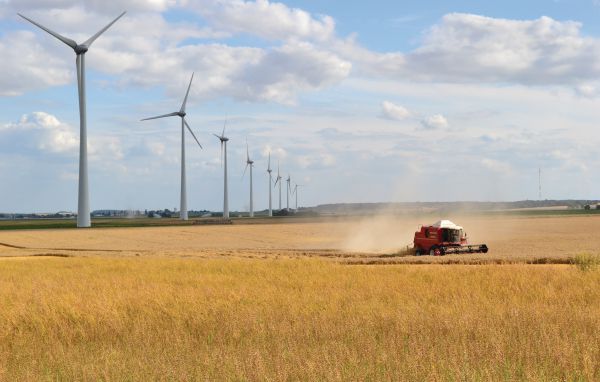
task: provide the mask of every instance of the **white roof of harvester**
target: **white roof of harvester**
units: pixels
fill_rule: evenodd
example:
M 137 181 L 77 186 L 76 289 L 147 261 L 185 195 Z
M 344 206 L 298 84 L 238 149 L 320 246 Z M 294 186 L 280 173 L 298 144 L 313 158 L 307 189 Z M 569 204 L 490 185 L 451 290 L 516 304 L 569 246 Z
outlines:
M 456 224 L 449 220 L 441 220 L 431 225 L 434 227 L 439 228 L 458 229 L 462 229 L 463 227 L 456 225 Z

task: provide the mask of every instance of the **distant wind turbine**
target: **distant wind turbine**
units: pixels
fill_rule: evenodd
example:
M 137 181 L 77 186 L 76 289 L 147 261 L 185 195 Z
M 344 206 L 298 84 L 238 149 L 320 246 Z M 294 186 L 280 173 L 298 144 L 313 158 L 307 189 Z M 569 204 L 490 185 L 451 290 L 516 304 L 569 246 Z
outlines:
M 249 150 L 247 141 L 246 140 L 247 146 L 247 154 L 246 165 L 243 176 L 244 176 L 249 166 L 250 170 L 249 176 L 250 178 L 250 208 L 249 215 L 250 217 L 254 217 L 253 201 L 253 173 L 254 161 L 251 160 L 249 156 Z
M 286 202 L 287 200 L 286 206 L 287 204 L 287 209 L 289 212 L 289 198 L 291 190 L 291 178 L 289 174 L 288 177 L 286 181 L 287 185 Z
M 295 209 L 298 210 L 298 189 L 299 187 L 303 187 L 303 185 L 297 184 L 296 184 L 292 193 L 294 196 L 295 194 Z
M 91 227 L 91 220 L 89 203 L 88 172 L 87 149 L 87 131 L 85 77 L 85 54 L 97 38 L 101 35 L 127 12 L 123 12 L 114 20 L 82 44 L 78 44 L 73 40 L 65 37 L 18 13 L 18 15 L 53 36 L 73 49 L 76 54 L 76 60 L 79 102 L 80 126 L 80 140 L 79 171 L 78 207 L 77 222 L 77 227 Z
M 159 116 L 142 119 L 141 121 L 144 121 L 176 116 L 181 118 L 181 183 L 180 206 L 180 220 L 188 220 L 187 199 L 186 174 L 185 144 L 185 129 L 186 127 L 199 146 L 202 147 L 198 140 L 185 119 L 186 115 L 186 106 L 194 74 L 192 74 L 182 105 L 179 111 Z
M 274 186 L 280 185 L 279 186 L 279 210 L 283 209 L 282 208 L 282 204 L 281 187 L 281 182 L 282 178 L 280 175 L 280 170 L 279 161 L 278 164 L 278 171 L 275 183 L 274 182 Z
M 272 175 L 272 170 L 270 166 L 271 163 L 270 162 L 271 153 L 269 151 L 268 163 L 268 167 L 267 171 L 269 175 L 269 188 L 268 186 L 269 192 L 269 217 L 271 217 L 273 216 L 272 207 L 272 192 L 271 185 L 273 184 Z
M 227 163 L 227 143 L 229 140 L 229 138 L 225 137 L 225 132 L 227 120 L 225 122 L 221 136 L 214 134 L 212 134 L 220 140 L 221 144 L 221 158 L 224 164 L 224 194 L 223 217 L 225 219 L 229 219 L 228 193 L 228 186 Z

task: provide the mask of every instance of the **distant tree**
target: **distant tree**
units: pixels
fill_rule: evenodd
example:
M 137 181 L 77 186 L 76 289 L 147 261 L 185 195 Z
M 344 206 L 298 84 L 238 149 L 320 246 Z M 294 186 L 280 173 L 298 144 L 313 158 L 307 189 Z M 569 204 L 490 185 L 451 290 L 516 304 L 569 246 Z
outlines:
M 585 205 L 584 208 L 586 210 L 590 210 L 591 208 L 592 207 L 588 204 L 589 205 Z

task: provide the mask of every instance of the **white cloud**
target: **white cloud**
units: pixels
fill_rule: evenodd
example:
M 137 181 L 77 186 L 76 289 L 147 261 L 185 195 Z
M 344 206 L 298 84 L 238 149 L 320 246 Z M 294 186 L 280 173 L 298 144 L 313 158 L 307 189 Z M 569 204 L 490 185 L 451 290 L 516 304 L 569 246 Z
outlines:
M 74 77 L 72 68 L 59 55 L 58 57 L 52 52 L 43 48 L 38 38 L 34 33 L 27 31 L 15 31 L 0 35 L 0 78 L 0 96 L 15 96 L 20 95 L 29 90 L 52 86 L 64 85 L 72 81 Z
M 411 116 L 411 112 L 406 108 L 400 105 L 397 105 L 389 101 L 384 101 L 382 104 L 382 114 L 385 118 L 395 120 L 402 120 L 407 118 Z
M 493 159 L 487 158 L 485 158 L 481 160 L 481 165 L 482 163 L 483 167 L 494 172 L 504 174 L 510 174 L 512 170 L 510 164 L 500 161 Z
M 440 114 L 436 114 L 425 118 L 421 121 L 422 126 L 427 129 L 440 129 L 445 128 L 449 126 L 449 124 L 447 120 L 444 116 Z
M 6 124 L 0 128 L 0 135 L 3 141 L 18 142 L 22 149 L 32 149 L 57 154 L 68 154 L 72 155 L 76 153 L 79 141 L 78 137 L 74 129 L 70 126 L 61 122 L 53 115 L 43 112 L 34 112 L 29 115 L 24 115 L 18 122 Z
M 156 156 L 163 156 L 165 153 L 165 144 L 161 142 L 147 142 L 146 145 L 151 153 Z
M 280 147 L 273 147 L 270 145 L 266 145 L 262 148 L 261 153 L 263 158 L 268 158 L 269 154 L 270 153 L 272 161 L 272 166 L 273 168 L 275 163 L 274 160 L 281 160 L 285 159 L 288 155 L 287 151 L 284 148 Z
M 321 41 L 329 39 L 334 36 L 335 24 L 333 18 L 326 16 L 322 16 L 317 19 L 307 12 L 297 8 L 291 8 L 282 3 L 265 0 L 248 1 L 238 0 L 222 1 L 210 0 L 190 1 L 190 6 L 194 8 L 212 24 L 223 30 L 227 30 L 237 33 L 245 33 L 255 35 L 270 40 L 314 40 Z
M 321 169 L 331 167 L 335 165 L 337 161 L 336 157 L 332 154 L 327 152 L 320 152 L 316 153 L 311 153 L 307 155 L 299 155 L 295 157 L 296 162 L 301 169 Z
M 190 42 L 190 39 L 217 39 L 227 36 L 225 32 L 189 23 L 167 22 L 161 14 L 132 14 L 123 18 L 95 43 L 88 54 L 86 63 L 90 69 L 116 76 L 116 82 L 121 86 L 131 85 L 144 87 L 166 86 L 170 95 L 180 95 L 193 70 L 203 81 L 196 81 L 192 90 L 195 100 L 229 97 L 239 100 L 293 104 L 299 92 L 318 90 L 338 83 L 349 76 L 352 65 L 329 50 L 311 43 L 282 37 L 283 45 L 260 48 L 228 45 L 212 42 Z M 3 89 L 11 89 L 2 95 L 18 95 L 24 91 L 73 82 L 75 78 L 75 67 L 72 54 L 67 47 L 33 26 L 23 22 L 23 28 L 30 29 L 10 41 L 0 40 L 0 54 L 7 58 L 0 63 L 0 83 Z M 77 6 L 61 11 L 56 15 L 32 12 L 36 20 L 79 41 L 85 39 L 112 18 L 108 16 L 96 17 Z M 12 41 L 20 41 L 22 48 L 16 50 Z M 32 52 L 23 56 L 23 51 Z M 279 4 L 275 9 L 284 8 Z M 311 28 L 305 33 L 313 33 Z M 228 5 L 219 3 L 222 8 Z
M 34 155 L 42 154 L 40 153 L 67 156 L 77 156 L 79 147 L 79 135 L 76 128 L 59 120 L 56 116 L 42 111 L 22 116 L 18 122 L 10 123 L 0 126 L 0 141 L 6 142 L 7 145 L 12 145 L 10 149 L 22 152 L 32 150 Z M 107 134 L 88 138 L 88 149 L 89 159 L 101 162 L 107 160 L 111 162 L 122 160 L 125 156 L 120 138 Z M 18 147 L 13 144 L 18 141 Z
M 272 50 L 263 55 L 261 60 L 242 69 L 237 75 L 229 92 L 241 99 L 254 100 L 274 101 L 282 103 L 290 103 L 294 101 L 295 93 L 301 90 L 314 90 L 333 85 L 343 80 L 350 74 L 351 64 L 328 52 L 318 49 L 309 43 L 291 43 Z
M 578 86 L 574 87 L 577 94 L 583 97 L 592 98 L 598 95 L 598 90 L 596 86 L 589 83 L 583 83 Z
M 151 11 L 160 12 L 176 5 L 178 1 L 172 0 L 124 0 L 116 1 L 94 0 L 87 0 L 83 2 L 72 0 L 7 0 L 4 6 L 21 11 L 28 10 L 42 11 L 61 10 L 66 10 L 74 8 L 80 8 L 88 12 L 96 12 L 106 14 L 119 13 L 125 10 L 133 12 L 138 12 Z
M 443 17 L 441 22 L 433 27 L 427 32 L 421 45 L 412 52 L 394 57 L 389 55 L 380 57 L 377 70 L 383 75 L 404 76 L 427 81 L 476 82 L 511 82 L 527 84 L 577 84 L 584 79 L 594 79 L 600 75 L 600 42 L 596 39 L 582 36 L 580 23 L 568 21 L 564 22 L 554 20 L 548 17 L 525 21 L 493 18 L 469 14 L 453 13 Z

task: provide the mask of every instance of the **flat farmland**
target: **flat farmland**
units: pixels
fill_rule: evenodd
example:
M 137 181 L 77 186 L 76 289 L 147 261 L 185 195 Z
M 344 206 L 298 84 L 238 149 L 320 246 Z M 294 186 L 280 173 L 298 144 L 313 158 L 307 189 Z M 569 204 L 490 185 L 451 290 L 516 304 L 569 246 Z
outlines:
M 408 218 L 386 217 L 322 219 L 285 219 L 271 224 L 267 219 L 257 220 L 257 224 L 235 222 L 231 225 L 196 225 L 134 228 L 116 228 L 0 231 L 0 256 L 60 255 L 71 256 L 95 256 L 100 255 L 127 256 L 140 256 L 256 257 L 260 258 L 308 256 L 340 259 L 389 262 L 493 261 L 523 262 L 544 259 L 555 261 L 566 260 L 580 253 L 596 253 L 600 247 L 600 215 L 576 216 L 460 216 L 451 218 L 466 229 L 471 244 L 486 243 L 490 248 L 490 253 L 485 255 L 457 255 L 440 258 L 422 257 L 393 257 L 412 243 L 412 235 L 420 223 L 431 223 L 432 217 L 414 217 Z
M 591 381 L 600 380 L 600 268 L 569 265 L 573 258 L 582 253 L 598 254 L 600 220 L 596 217 L 462 217 L 452 219 L 464 226 L 472 240 L 490 245 L 490 255 L 432 257 L 397 256 L 398 251 L 407 245 L 418 223 L 430 220 L 382 217 L 365 219 L 279 220 L 274 224 L 259 220 L 228 225 L 197 225 L 169 227 L 3 231 L 0 240 L 0 381 L 58 380 L 109 381 L 186 380 L 278 381 L 282 380 L 505 381 Z M 417 260 L 450 264 L 409 264 Z M 540 264 L 542 258 L 561 264 Z

